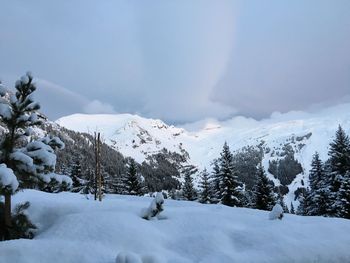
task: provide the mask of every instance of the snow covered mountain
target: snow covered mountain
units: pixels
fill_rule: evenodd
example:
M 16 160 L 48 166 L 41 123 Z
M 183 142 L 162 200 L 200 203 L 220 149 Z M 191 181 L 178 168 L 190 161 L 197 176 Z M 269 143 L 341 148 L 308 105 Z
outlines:
M 236 150 L 248 145 L 260 145 L 277 151 L 287 144 L 291 144 L 296 152 L 296 156 L 305 167 L 309 167 L 311 156 L 315 151 L 319 151 L 322 159 L 326 159 L 328 145 L 334 135 L 339 124 L 348 132 L 350 129 L 350 104 L 343 104 L 312 113 L 298 112 L 291 112 L 284 114 L 275 113 L 270 118 L 259 121 L 243 117 L 236 117 L 224 122 L 209 120 L 186 125 L 182 128 L 171 126 L 160 120 L 143 118 L 137 115 L 125 114 L 98 114 L 94 115 L 82 114 L 75 114 L 60 118 L 55 123 L 74 131 L 92 133 L 97 130 L 103 134 L 105 142 L 126 156 L 131 156 L 141 163 L 148 155 L 159 152 L 163 148 L 180 153 L 188 152 L 190 162 L 202 167 L 209 166 L 211 161 L 218 156 L 225 141 L 229 143 L 232 150 Z M 265 153 L 266 160 L 274 157 L 272 153 Z
M 350 103 L 331 107 L 314 112 L 304 112 L 274 113 L 270 118 L 258 121 L 250 118 L 238 117 L 222 122 L 207 120 L 178 127 L 170 126 L 159 120 L 149 119 L 129 114 L 118 114 L 112 115 L 100 114 L 96 115 L 76 114 L 61 118 L 56 122 L 60 125 L 78 132 L 89 132 L 100 131 L 103 135 L 105 142 L 126 156 L 131 156 L 141 163 L 148 155 L 158 152 L 164 148 L 186 155 L 190 162 L 202 168 L 209 167 L 211 161 L 219 156 L 223 143 L 227 141 L 231 149 L 235 151 L 247 145 L 259 147 L 264 151 L 263 164 L 267 171 L 270 160 L 277 160 L 283 157 L 287 148 L 292 149 L 295 158 L 302 166 L 304 171 L 297 175 L 293 182 L 289 186 L 291 194 L 302 184 L 302 180 L 306 182 L 307 172 L 310 166 L 312 156 L 317 150 L 323 160 L 327 159 L 328 146 L 334 135 L 338 125 L 342 125 L 346 132 L 350 133 Z M 269 174 L 278 186 L 279 181 Z

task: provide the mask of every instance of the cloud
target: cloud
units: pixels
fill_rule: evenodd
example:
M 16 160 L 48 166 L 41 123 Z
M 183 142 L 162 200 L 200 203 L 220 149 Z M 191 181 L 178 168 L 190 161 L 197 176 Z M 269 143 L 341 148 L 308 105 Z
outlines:
M 350 95 L 350 78 L 348 73 L 350 69 L 350 54 L 346 47 L 350 46 L 350 18 L 348 14 L 350 10 L 350 2 L 346 1 L 333 2 L 327 1 L 318 1 L 316 6 L 314 1 L 298 1 L 284 2 L 272 1 L 274 5 L 264 3 L 260 1 L 245 1 L 240 7 L 240 25 L 241 33 L 236 35 L 236 42 L 234 50 L 231 55 L 227 71 L 223 77 L 213 90 L 211 98 L 219 103 L 236 107 L 240 114 L 257 118 L 267 117 L 274 111 L 286 112 L 292 110 L 304 110 L 315 104 L 333 105 L 341 102 L 345 96 Z
M 51 119 L 54 120 L 65 115 L 69 115 L 75 113 L 87 113 L 91 114 L 104 113 L 115 113 L 113 107 L 107 103 L 102 102 L 96 99 L 94 100 L 89 100 L 88 98 L 59 85 L 51 82 L 47 80 L 35 78 L 34 80 L 37 85 L 37 91 L 35 92 L 35 96 L 36 100 L 40 102 L 41 106 L 41 111 L 45 114 Z
M 42 103 L 44 111 L 53 119 L 76 112 L 123 112 L 138 113 L 146 117 L 160 118 L 171 123 L 189 122 L 209 117 L 223 119 L 238 114 L 262 119 L 275 111 L 303 110 L 314 104 L 331 105 L 350 95 L 350 54 L 348 50 L 350 43 L 350 1 L 345 0 L 333 1 L 324 0 L 314 1 L 232 1 L 228 0 L 214 1 L 133 1 L 70 1 L 66 3 L 38 0 L 30 3 L 23 1 L 8 1 L 2 5 L 2 14 L 0 18 L 0 72 L 2 76 L 19 76 L 28 70 L 51 83 L 41 83 L 37 96 Z
M 86 113 L 91 114 L 103 114 L 101 113 L 111 114 L 116 113 L 112 105 L 111 105 L 107 103 L 102 103 L 101 101 L 97 100 L 93 100 L 83 107 L 83 111 Z
M 232 2 L 226 1 L 214 2 L 208 1 L 202 1 L 200 5 L 196 2 L 189 1 L 180 3 L 176 2 L 147 3 L 147 8 L 143 5 L 138 6 L 138 13 L 140 21 L 141 31 L 140 41 L 144 52 L 143 61 L 147 66 L 145 75 L 149 76 L 143 85 L 147 87 L 145 96 L 146 98 L 143 110 L 146 114 L 173 121 L 189 121 L 207 117 L 227 117 L 234 113 L 235 109 L 230 105 L 223 105 L 219 102 L 212 102 L 210 96 L 212 90 L 225 72 L 232 47 L 235 21 Z

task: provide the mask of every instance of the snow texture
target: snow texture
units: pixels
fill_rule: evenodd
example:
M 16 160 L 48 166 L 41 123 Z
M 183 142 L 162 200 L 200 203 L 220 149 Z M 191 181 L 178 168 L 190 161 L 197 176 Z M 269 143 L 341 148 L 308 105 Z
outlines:
M 10 192 L 15 193 L 19 185 L 17 178 L 13 172 L 13 170 L 9 168 L 4 164 L 0 164 L 0 188 L 10 188 L 9 189 Z M 1 193 L 1 189 L 0 190 Z
M 283 215 L 283 209 L 281 205 L 280 204 L 276 204 L 272 209 L 270 213 L 269 214 L 269 219 L 271 220 L 282 219 Z
M 10 119 L 12 115 L 12 112 L 9 106 L 5 103 L 0 103 L 0 117 L 4 118 L 5 119 Z
M 77 262 L 92 263 L 114 263 L 121 252 L 134 255 L 144 263 L 219 263 L 296 263 L 313 262 L 322 263 L 337 263 L 350 262 L 350 220 L 319 217 L 307 217 L 285 214 L 283 220 L 269 220 L 267 211 L 242 208 L 232 208 L 220 205 L 205 205 L 194 202 L 167 200 L 166 220 L 144 220 L 137 215 L 139 211 L 153 200 L 147 197 L 123 196 L 107 194 L 102 202 L 87 200 L 83 195 L 65 192 L 52 194 L 31 190 L 25 190 L 14 195 L 12 199 L 13 207 L 17 204 L 26 201 L 32 203 L 27 212 L 31 221 L 39 227 L 36 237 L 32 240 L 14 240 L 2 242 L 0 246 L 0 262 L 32 263 L 47 262 L 73 263 Z
M 8 93 L 8 89 L 6 89 L 1 83 L 0 86 L 0 96 L 4 96 Z

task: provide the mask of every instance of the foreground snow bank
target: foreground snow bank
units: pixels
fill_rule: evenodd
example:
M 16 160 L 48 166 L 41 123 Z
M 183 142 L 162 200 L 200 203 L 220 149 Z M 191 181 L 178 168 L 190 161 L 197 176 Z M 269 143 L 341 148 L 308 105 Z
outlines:
M 163 213 L 165 219 L 148 221 L 141 218 L 139 214 L 142 208 L 146 207 L 152 199 L 128 196 L 108 195 L 102 203 L 86 199 L 83 195 L 68 193 L 51 194 L 30 190 L 15 194 L 12 205 L 29 199 L 31 206 L 28 211 L 31 219 L 40 228 L 34 240 L 15 240 L 0 243 L 0 262 L 33 263 L 49 262 L 72 263 L 80 262 L 89 263 L 104 262 L 108 263 L 121 262 L 129 257 L 137 262 L 150 263 L 186 263 L 199 262 L 203 263 L 266 262 L 350 262 L 350 220 L 315 217 L 303 217 L 286 214 L 282 220 L 268 220 L 268 212 L 239 208 L 231 208 L 218 205 L 204 205 L 193 202 L 185 202 L 166 200 Z

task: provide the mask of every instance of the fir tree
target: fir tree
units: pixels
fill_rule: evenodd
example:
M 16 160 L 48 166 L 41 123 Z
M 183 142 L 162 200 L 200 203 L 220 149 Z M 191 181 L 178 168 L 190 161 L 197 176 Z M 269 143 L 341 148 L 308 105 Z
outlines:
M 299 201 L 299 205 L 296 212 L 298 215 L 302 215 L 304 216 L 309 215 L 309 210 L 308 210 L 310 206 L 310 191 L 309 189 L 305 189 L 305 190 L 301 195 L 300 194 L 298 199 Z
M 338 199 L 336 202 L 337 212 L 338 210 L 337 216 L 348 219 L 350 219 L 350 171 L 347 171 L 343 177 L 342 183 L 339 189 L 338 195 Z
M 132 195 L 141 195 L 142 193 L 142 189 L 141 185 L 137 172 L 136 164 L 134 160 L 135 159 L 131 159 L 129 165 L 127 173 L 126 182 L 126 188 L 127 194 Z
M 27 168 L 24 172 L 24 169 L 18 169 L 24 167 L 28 168 L 32 161 L 30 157 L 20 153 L 15 154 L 20 140 L 23 143 L 27 142 L 27 138 L 30 134 L 30 127 L 40 124 L 37 117 L 36 112 L 40 107 L 38 103 L 34 102 L 32 94 L 36 89 L 35 85 L 33 83 L 33 78 L 30 73 L 28 73 L 15 83 L 16 90 L 15 94 L 11 94 L 0 84 L 0 119 L 6 128 L 6 132 L 1 136 L 0 149 L 0 163 L 4 163 L 7 169 L 13 170 L 16 177 L 20 179 L 26 179 L 25 176 L 31 176 Z M 10 191 L 2 191 L 2 193 L 5 197 L 5 201 L 3 217 L 0 221 L 3 221 L 6 226 L 6 229 L 0 232 L 8 233 L 8 230 L 11 226 L 11 194 L 13 194 L 15 189 Z M 6 236 L 0 238 L 10 239 L 11 237 L 7 234 Z
M 210 181 L 212 192 L 212 198 L 211 203 L 218 203 L 221 199 L 221 192 L 220 185 L 221 187 L 220 172 L 219 161 L 220 160 L 216 159 L 212 162 L 213 169 L 211 175 Z
M 290 212 L 291 214 L 295 214 L 295 210 L 294 207 L 293 202 L 291 202 L 291 206 L 289 207 L 291 207 Z
M 65 148 L 63 142 L 56 137 L 47 136 L 45 138 L 29 141 L 29 137 L 33 131 L 32 127 L 42 123 L 36 112 L 40 107 L 38 103 L 33 100 L 33 92 L 37 89 L 33 82 L 32 74 L 28 73 L 15 83 L 15 93 L 13 94 L 0 85 L 0 120 L 5 127 L 5 133 L 1 136 L 0 147 L 0 163 L 3 163 L 3 167 L 12 171 L 16 180 L 20 183 L 20 187 L 39 188 L 43 189 L 47 186 L 53 187 L 54 183 L 57 189 L 60 181 L 62 181 L 62 185 L 67 185 L 68 180 L 53 173 L 55 169 L 56 161 L 56 156 L 53 150 Z M 0 190 L 5 196 L 4 221 L 8 229 L 11 227 L 11 195 L 14 191 L 9 191 L 3 192 L 4 188 Z M 6 236 L 7 239 L 12 237 Z
M 182 172 L 184 175 L 183 193 L 183 196 L 185 200 L 193 201 L 196 200 L 197 193 L 196 192 L 194 188 L 192 175 L 196 173 L 198 169 L 191 165 L 184 167 Z
M 87 178 L 85 182 L 82 187 L 81 193 L 85 195 L 88 199 L 89 194 L 94 194 L 95 188 L 94 183 L 95 185 L 94 173 L 92 169 L 90 168 L 88 168 L 86 172 L 87 176 Z
M 320 160 L 318 152 L 314 152 L 316 153 L 313 156 L 313 157 L 311 165 L 311 169 L 309 173 L 309 179 L 310 189 L 313 190 L 317 189 L 318 188 L 320 183 L 324 176 L 324 173 L 322 161 Z
M 332 171 L 338 174 L 343 175 L 349 170 L 350 170 L 350 143 L 349 138 L 346 134 L 345 132 L 339 124 L 338 130 L 337 129 L 336 133 L 334 141 L 330 143 L 330 147 L 329 152 L 330 160 Z
M 313 157 L 311 165 L 311 169 L 309 173 L 309 180 L 310 188 L 307 192 L 306 200 L 308 207 L 303 208 L 305 209 L 307 215 L 325 215 L 327 212 L 327 199 L 329 194 L 326 176 L 324 169 L 324 166 L 322 162 L 319 157 L 319 154 L 316 152 Z
M 75 192 L 79 192 L 84 188 L 83 185 L 82 176 L 82 172 L 81 165 L 79 159 L 75 159 L 74 163 L 71 170 L 70 177 L 71 177 L 73 182 L 73 186 L 72 191 Z
M 241 184 L 238 180 L 238 177 L 234 169 L 233 160 L 233 156 L 226 142 L 225 143 L 219 159 L 219 167 L 220 189 L 221 203 L 228 206 L 241 206 L 242 191 Z
M 266 210 L 270 211 L 276 203 L 274 194 L 273 189 L 267 177 L 266 176 L 263 166 L 261 164 L 258 166 L 257 173 L 257 184 L 255 190 L 255 202 L 254 207 L 261 210 Z
M 202 203 L 204 203 L 209 204 L 211 201 L 211 188 L 209 180 L 209 175 L 206 169 L 204 169 L 201 174 L 201 178 L 200 185 L 199 185 L 201 189 L 200 193 L 200 197 L 199 201 Z
M 289 213 L 289 211 L 288 207 L 285 203 L 282 195 L 280 193 L 278 199 L 277 203 L 281 205 L 282 208 L 284 213 Z
M 350 144 L 349 137 L 345 133 L 340 124 L 336 133 L 334 141 L 330 144 L 329 157 L 329 177 L 328 181 L 329 193 L 327 197 L 327 215 L 332 216 L 339 216 L 341 213 L 341 209 L 339 199 L 339 192 L 340 188 L 343 183 L 345 172 L 350 171 Z

